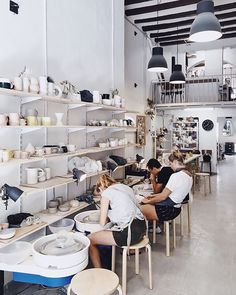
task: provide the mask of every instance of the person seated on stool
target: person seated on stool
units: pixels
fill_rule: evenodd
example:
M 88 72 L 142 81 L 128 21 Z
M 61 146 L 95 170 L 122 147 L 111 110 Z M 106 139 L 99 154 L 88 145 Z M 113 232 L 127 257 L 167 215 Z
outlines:
M 153 188 L 154 193 L 158 193 L 162 192 L 162 191 L 166 185 L 170 177 L 174 172 L 171 167 L 162 167 L 160 163 L 157 159 L 153 158 L 149 160 L 147 164 L 147 167 L 150 173 L 151 173 L 150 178 Z
M 102 267 L 101 263 L 100 254 L 97 245 L 115 245 L 121 247 L 136 244 L 142 240 L 146 232 L 146 222 L 143 215 L 139 209 L 137 200 L 132 189 L 128 186 L 117 182 L 108 175 L 104 174 L 97 180 L 96 189 L 101 195 L 101 207 L 100 222 L 101 226 L 105 226 L 108 218 L 115 226 L 110 229 L 112 230 L 104 230 L 90 234 L 88 237 L 91 243 L 89 252 L 92 263 L 94 267 Z
M 156 220 L 161 222 L 171 220 L 175 218 L 180 214 L 181 210 L 181 204 L 182 202 L 190 191 L 192 186 L 192 177 L 190 172 L 186 170 L 185 166 L 183 162 L 184 160 L 182 154 L 178 151 L 174 151 L 169 157 L 170 165 L 174 172 L 170 177 L 165 187 L 161 193 L 155 194 L 147 197 L 143 199 L 142 203 L 141 210 L 148 220 Z

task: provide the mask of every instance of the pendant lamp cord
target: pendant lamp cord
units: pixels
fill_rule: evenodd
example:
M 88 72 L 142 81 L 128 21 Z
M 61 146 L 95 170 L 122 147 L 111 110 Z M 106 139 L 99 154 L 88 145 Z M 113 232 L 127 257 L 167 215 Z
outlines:
M 157 1 L 157 11 L 156 9 L 157 13 L 157 33 L 156 44 L 158 47 L 158 32 L 159 34 L 158 25 L 158 2 L 159 4 L 158 0 Z

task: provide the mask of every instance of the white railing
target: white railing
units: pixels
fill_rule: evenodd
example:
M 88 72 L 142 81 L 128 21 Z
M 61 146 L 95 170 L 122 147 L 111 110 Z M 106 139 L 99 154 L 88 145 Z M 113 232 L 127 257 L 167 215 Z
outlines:
M 216 75 L 197 77 L 186 77 L 186 84 L 176 85 L 171 84 L 167 81 L 152 81 L 151 88 L 151 96 L 155 103 L 156 104 L 188 103 L 212 103 L 222 101 L 236 101 L 236 77 L 235 73 L 230 75 Z

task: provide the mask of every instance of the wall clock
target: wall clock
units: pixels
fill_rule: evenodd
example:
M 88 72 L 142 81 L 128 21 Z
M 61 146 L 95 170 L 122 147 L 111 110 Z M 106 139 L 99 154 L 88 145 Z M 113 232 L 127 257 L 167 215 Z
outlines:
M 208 119 L 204 120 L 202 123 L 202 127 L 205 131 L 209 131 L 213 129 L 214 125 L 213 121 L 212 121 Z

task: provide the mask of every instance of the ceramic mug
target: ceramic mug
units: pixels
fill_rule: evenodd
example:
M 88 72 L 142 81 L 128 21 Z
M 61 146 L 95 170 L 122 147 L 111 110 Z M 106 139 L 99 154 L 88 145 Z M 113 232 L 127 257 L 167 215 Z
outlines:
M 51 124 L 51 118 L 49 117 L 42 117 L 42 125 L 45 126 L 50 126 Z
M 21 151 L 21 159 L 27 159 L 31 156 L 30 155 L 27 151 Z
M 47 168 L 44 168 L 46 178 L 48 181 L 51 177 L 51 168 L 49 167 L 45 167 Z
M 11 126 L 18 126 L 20 124 L 20 120 L 19 115 L 18 113 L 10 113 L 9 116 L 9 122 Z
M 39 85 L 40 93 L 43 94 L 47 94 L 47 86 L 48 88 L 47 83 L 47 77 L 45 76 L 40 76 L 39 79 Z
M 44 149 L 39 147 L 36 147 L 35 151 L 35 155 L 39 157 L 42 157 L 44 154 Z
M 39 168 L 26 168 L 26 178 L 27 184 L 37 184 L 40 177 L 42 179 L 44 175 L 44 179 L 45 177 L 45 173 L 43 169 Z
M 23 89 L 23 82 L 21 77 L 15 77 L 14 80 L 14 89 L 20 91 L 24 90 Z
M 55 84 L 51 82 L 49 82 L 48 85 L 48 95 L 54 95 L 55 88 Z
M 0 126 L 6 126 L 7 120 L 7 118 L 5 114 L 0 114 Z
M 46 155 L 50 155 L 52 152 L 52 151 L 51 147 L 45 147 L 44 150 Z
M 93 103 L 100 103 L 101 98 L 99 92 L 100 91 L 93 91 Z
M 42 172 L 41 170 L 38 170 L 38 181 L 40 182 L 44 182 L 46 179 L 46 173 L 42 168 Z
M 30 82 L 28 77 L 24 77 L 23 80 L 23 89 L 25 92 L 29 92 L 29 90 Z
M 2 156 L 2 160 L 3 162 L 7 162 L 11 159 L 13 154 L 11 150 L 3 150 Z
M 21 151 L 19 150 L 15 150 L 13 153 L 13 157 L 16 159 L 20 159 L 21 157 Z
M 5 150 L 0 150 L 0 162 L 4 161 L 3 160 L 3 151 Z
M 67 144 L 67 148 L 68 152 L 75 152 L 76 150 L 76 145 L 72 144 L 68 145 Z
M 37 124 L 37 117 L 35 116 L 27 116 L 27 125 L 30 126 L 36 126 Z

